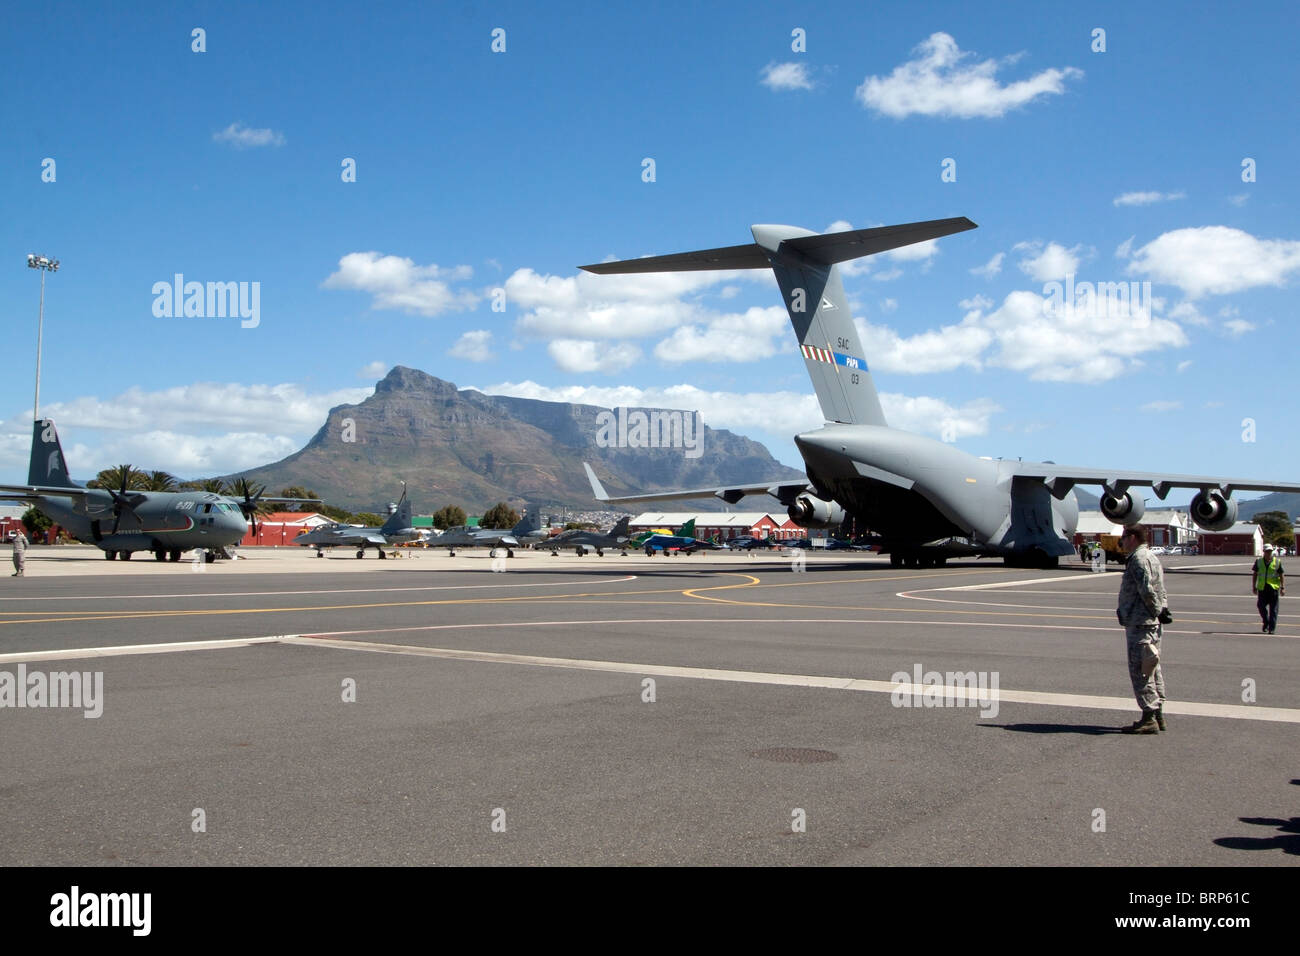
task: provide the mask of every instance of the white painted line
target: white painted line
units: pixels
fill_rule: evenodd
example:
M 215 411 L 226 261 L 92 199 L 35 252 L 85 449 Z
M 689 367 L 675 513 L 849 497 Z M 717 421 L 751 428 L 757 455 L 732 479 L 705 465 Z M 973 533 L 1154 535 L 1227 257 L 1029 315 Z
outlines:
M 53 660 L 94 658 L 236 648 L 253 645 L 281 642 L 282 636 L 262 637 L 133 645 L 107 646 L 99 647 L 37 651 L 0 654 L 0 664 Z
M 1065 582 L 1079 580 L 1087 580 L 1099 576 L 1094 572 L 1067 576 L 1060 576 L 1004 582 L 995 582 L 979 584 L 926 589 L 924 590 L 947 591 L 980 590 L 998 588 L 1016 587 L 1033 584 L 1052 582 Z
M 909 696 L 926 691 L 924 686 L 877 680 L 732 670 L 551 657 L 330 639 L 325 640 L 304 636 L 283 638 L 283 643 L 484 663 L 501 663 L 616 673 L 744 683 L 845 690 L 889 694 L 898 691 Z M 1300 723 L 1300 710 L 1294 709 L 1192 702 L 1166 702 L 1164 709 L 1168 714 L 1277 722 Z M 1132 699 L 1110 697 L 999 689 L 997 701 L 1088 709 L 1135 711 L 1138 707 Z

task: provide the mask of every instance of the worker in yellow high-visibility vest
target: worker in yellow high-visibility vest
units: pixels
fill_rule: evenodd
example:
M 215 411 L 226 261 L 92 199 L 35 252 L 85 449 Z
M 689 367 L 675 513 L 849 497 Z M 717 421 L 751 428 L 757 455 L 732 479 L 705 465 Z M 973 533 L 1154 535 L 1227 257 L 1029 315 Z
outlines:
M 1275 634 L 1279 605 L 1279 597 L 1285 594 L 1284 572 L 1280 559 L 1275 556 L 1273 545 L 1265 544 L 1262 558 L 1257 559 L 1252 569 L 1252 589 L 1257 595 L 1257 605 L 1262 621 L 1262 633 Z

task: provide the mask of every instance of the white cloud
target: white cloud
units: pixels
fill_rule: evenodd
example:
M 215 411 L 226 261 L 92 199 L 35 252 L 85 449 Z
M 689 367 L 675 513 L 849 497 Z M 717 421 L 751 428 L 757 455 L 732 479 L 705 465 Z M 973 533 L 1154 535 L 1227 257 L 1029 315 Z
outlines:
M 1079 255 L 1083 246 L 1077 245 L 1069 250 L 1055 242 L 1050 242 L 1045 245 L 1040 241 L 1017 243 L 1012 249 L 1029 254 L 1018 263 L 1020 269 L 1035 280 L 1043 282 L 1062 280 L 1071 273 L 1076 273 L 1081 260 Z
M 1199 312 L 1195 304 L 1185 301 L 1180 303 L 1169 312 L 1168 317 L 1182 323 L 1204 327 L 1210 325 L 1210 320 Z
M 992 300 L 981 294 L 977 294 L 969 298 L 958 301 L 958 306 L 964 310 L 986 310 L 994 304 Z
M 795 62 L 770 63 L 761 71 L 760 78 L 761 83 L 771 89 L 780 91 L 801 89 L 805 90 L 813 88 L 813 84 L 809 77 L 809 72 L 806 64 Z
M 339 268 L 322 283 L 322 288 L 359 290 L 372 294 L 371 309 L 400 309 L 405 312 L 433 316 L 450 311 L 469 311 L 477 305 L 479 296 L 468 290 L 452 288 L 448 282 L 469 279 L 473 273 L 470 266 L 459 266 L 448 269 L 437 265 L 417 266 L 412 259 L 370 251 L 350 253 L 339 259 Z
M 226 143 L 238 149 L 253 148 L 268 146 L 278 147 L 284 145 L 286 141 L 282 133 L 269 128 L 255 129 L 247 127 L 236 121 L 220 132 L 214 133 L 212 138 L 215 142 Z
M 882 313 L 887 314 L 895 312 L 898 307 L 898 301 L 893 298 L 887 298 L 880 301 L 879 308 Z
M 611 374 L 636 364 L 641 358 L 641 349 L 629 343 L 616 343 L 561 338 L 549 342 L 547 352 L 559 368 L 569 373 L 585 373 L 596 372 Z
M 1228 197 L 1228 201 L 1233 205 L 1239 207 L 1243 207 L 1250 197 L 1248 193 L 1242 193 Z
M 998 252 L 983 266 L 972 268 L 968 271 L 972 274 L 986 278 L 991 278 L 999 274 L 1005 255 L 1003 252 Z
M 1185 360 L 1178 363 L 1177 368 L 1177 372 L 1181 373 L 1187 370 L 1193 364 L 1193 360 Z
M 713 315 L 696 301 L 685 301 L 685 296 L 698 296 L 716 287 L 747 276 L 745 271 L 629 274 L 604 276 L 582 273 L 567 277 L 539 274 L 529 268 L 516 270 L 505 282 L 507 300 L 525 311 L 516 324 L 522 334 L 547 338 L 556 336 L 587 339 L 606 338 L 638 338 L 662 333 L 685 323 L 705 321 Z M 770 272 L 754 270 L 770 285 L 776 286 Z
M 1191 300 L 1207 294 L 1225 294 L 1265 285 L 1283 286 L 1290 275 L 1300 269 L 1300 240 L 1260 239 L 1238 229 L 1221 225 L 1180 229 L 1165 233 L 1136 251 L 1128 268 L 1129 273 L 1147 275 L 1153 280 L 1177 285 Z
M 863 355 L 872 371 L 919 373 L 950 371 L 963 365 L 978 370 L 981 366 L 981 356 L 994 340 L 991 332 L 979 326 L 977 315 L 957 325 L 924 332 L 904 338 L 891 328 L 872 325 L 861 319 L 855 320 Z
M 295 384 L 247 385 L 228 383 L 197 383 L 155 391 L 135 387 L 105 400 L 93 395 L 43 406 L 42 411 L 57 422 L 73 476 L 90 477 L 102 469 L 128 460 L 139 468 L 168 470 L 185 478 L 225 473 L 272 462 L 297 450 L 322 426 L 331 407 L 359 403 L 374 392 L 372 387 L 342 389 L 312 394 Z M 30 408 L 0 425 L 0 466 L 24 471 L 30 447 Z
M 1255 324 L 1246 320 L 1238 319 L 1234 319 L 1224 323 L 1224 327 L 1233 337 L 1238 337 L 1257 328 Z
M 1116 249 L 1114 254 L 1116 258 L 1126 259 L 1131 256 L 1131 251 L 1135 236 L 1131 236 L 1120 244 Z
M 824 425 L 824 418 L 813 394 L 792 392 L 750 393 L 706 391 L 687 384 L 648 388 L 628 386 L 574 386 L 552 387 L 526 381 L 519 383 L 502 383 L 482 388 L 484 393 L 593 405 L 605 408 L 624 406 L 662 407 L 698 411 L 710 427 L 731 429 L 740 432 L 760 431 L 776 435 L 791 435 Z M 980 398 L 957 407 L 937 398 L 881 393 L 880 398 L 888 421 L 894 427 L 938 436 L 945 423 L 950 423 L 957 437 L 987 434 L 991 415 L 1002 410 L 993 402 Z
M 961 51 L 953 37 L 937 31 L 915 48 L 916 58 L 900 65 L 888 77 L 868 76 L 856 91 L 856 98 L 865 106 L 885 115 L 900 119 L 912 115 L 964 118 L 1002 116 L 1009 110 L 1025 106 L 1040 96 L 1063 94 L 1066 80 L 1082 77 L 1082 71 L 1072 67 L 1045 70 L 1027 79 L 1001 86 L 995 76 L 1003 64 L 992 58 L 978 63 L 969 60 L 975 54 Z
M 490 349 L 491 331 L 487 330 L 474 330 L 463 333 L 448 351 L 447 355 L 475 362 L 481 362 L 489 360 L 494 357 Z
M 1156 400 L 1143 404 L 1139 410 L 1151 412 L 1164 412 L 1178 410 L 1183 407 L 1182 401 L 1176 400 Z
M 1071 308 L 1053 309 L 1053 297 L 1026 291 L 1011 292 L 998 310 L 979 319 L 977 323 L 993 332 L 998 349 L 986 362 L 1024 372 L 1036 380 L 1090 382 L 1106 380 L 1137 368 L 1142 353 L 1188 345 L 1187 338 L 1178 323 L 1153 316 L 1145 304 L 1093 296 Z
M 1156 191 L 1136 191 L 1122 194 L 1113 200 L 1113 205 L 1117 207 L 1122 206 L 1137 206 L 1153 204 L 1157 202 L 1179 200 L 1186 198 L 1186 194 L 1182 192 L 1172 193 L 1163 193 Z
M 872 277 L 875 281 L 890 281 L 898 278 L 903 275 L 903 270 L 896 267 L 883 272 L 874 274 Z
M 387 372 L 388 368 L 387 364 L 381 361 L 377 360 L 367 364 L 357 372 L 358 376 L 365 379 L 376 379 L 381 377 Z
M 777 353 L 776 338 L 789 331 L 789 347 L 792 352 L 795 344 L 787 313 L 783 305 L 764 308 L 752 307 L 742 314 L 728 314 L 711 318 L 706 325 L 681 326 L 655 346 L 654 355 L 662 361 L 676 363 L 690 361 L 745 362 L 768 357 Z

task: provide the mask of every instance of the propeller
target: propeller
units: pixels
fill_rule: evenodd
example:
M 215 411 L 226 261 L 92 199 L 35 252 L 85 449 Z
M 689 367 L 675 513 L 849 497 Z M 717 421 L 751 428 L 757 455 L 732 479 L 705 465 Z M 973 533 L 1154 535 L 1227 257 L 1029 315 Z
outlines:
M 132 466 L 128 464 L 120 465 L 121 477 L 121 484 L 120 489 L 105 488 L 112 498 L 114 519 L 112 534 L 116 534 L 119 528 L 122 512 L 127 511 L 141 524 L 139 517 L 135 510 L 135 506 L 146 500 L 143 496 L 137 493 L 128 495 L 127 493 L 132 471 Z
M 237 495 L 242 496 L 243 500 L 239 502 L 239 507 L 245 518 L 251 522 L 254 538 L 258 534 L 259 526 L 256 520 L 256 511 L 259 500 L 265 491 L 265 486 L 257 487 L 254 491 L 254 486 L 245 478 L 241 477 L 235 483 L 234 490 Z

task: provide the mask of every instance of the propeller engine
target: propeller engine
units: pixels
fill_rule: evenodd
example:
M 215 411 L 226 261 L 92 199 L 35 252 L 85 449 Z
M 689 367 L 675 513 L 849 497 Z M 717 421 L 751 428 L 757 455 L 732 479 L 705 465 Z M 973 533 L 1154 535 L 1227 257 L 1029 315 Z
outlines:
M 259 486 L 254 491 L 254 486 L 245 478 L 240 477 L 234 485 L 234 493 L 242 498 L 238 505 L 245 519 L 251 522 L 254 538 L 258 534 L 259 526 L 256 520 L 258 503 L 265 490 L 265 486 Z
M 128 494 L 128 487 L 132 473 L 132 467 L 128 464 L 120 465 L 121 477 L 120 489 L 115 490 L 109 487 L 104 488 L 112 498 L 114 520 L 111 534 L 117 534 L 123 511 L 128 512 L 142 526 L 143 524 L 135 510 L 136 506 L 144 502 L 147 498 L 137 492 Z
M 1237 502 L 1219 492 L 1207 489 L 1200 492 L 1192 498 L 1190 505 L 1190 513 L 1193 520 L 1198 526 L 1207 531 L 1218 532 L 1225 531 L 1237 521 Z

